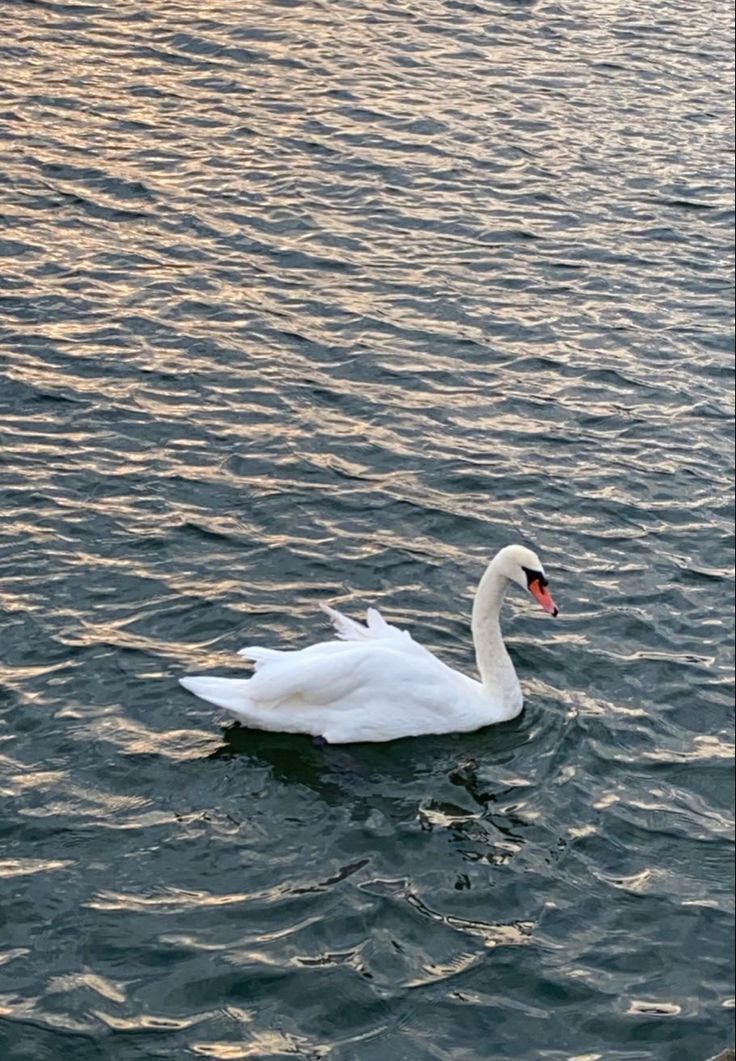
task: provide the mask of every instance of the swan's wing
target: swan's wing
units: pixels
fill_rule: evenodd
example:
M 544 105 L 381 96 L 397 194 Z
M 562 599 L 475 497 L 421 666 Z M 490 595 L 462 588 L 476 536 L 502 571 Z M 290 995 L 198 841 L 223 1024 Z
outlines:
M 407 667 L 413 672 L 418 669 L 415 662 L 385 643 L 344 645 L 336 642 L 327 642 L 301 650 L 276 653 L 260 659 L 257 671 L 247 683 L 247 698 L 258 706 L 276 707 L 282 703 L 338 707 L 353 703 L 356 696 L 377 683 L 394 680 L 400 683 L 407 680 Z M 426 663 L 421 670 L 428 670 Z
M 321 610 L 327 615 L 331 622 L 335 631 L 337 637 L 343 640 L 368 640 L 371 636 L 369 629 L 364 625 L 344 615 L 337 610 L 330 607 L 324 603 L 320 603 Z
M 419 649 L 426 651 L 413 640 L 409 632 L 387 623 L 378 610 L 374 608 L 369 608 L 366 613 L 366 625 L 352 619 L 325 604 L 320 604 L 322 609 L 330 618 L 338 638 L 347 641 L 368 641 L 383 640 L 390 641 L 394 647 L 405 651 Z
M 365 626 L 324 605 L 340 639 L 318 643 L 296 651 L 280 651 L 257 646 L 242 649 L 238 654 L 254 663 L 256 673 L 246 682 L 248 699 L 256 708 L 267 709 L 289 706 L 298 709 L 317 706 L 339 709 L 384 699 L 388 704 L 400 689 L 417 692 L 427 682 L 435 691 L 439 682 L 457 681 L 457 676 L 429 651 L 412 639 L 409 633 L 387 623 L 376 609 L 368 609 Z
M 237 654 L 242 657 L 251 662 L 256 671 L 268 661 L 284 654 L 280 651 L 258 646 L 250 646 L 237 651 Z

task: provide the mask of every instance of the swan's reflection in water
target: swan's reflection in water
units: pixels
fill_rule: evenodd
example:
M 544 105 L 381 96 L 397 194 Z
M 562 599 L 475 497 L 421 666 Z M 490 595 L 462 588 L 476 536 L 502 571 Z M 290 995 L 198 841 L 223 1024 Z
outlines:
M 534 781 L 533 752 L 535 738 L 550 743 L 554 730 L 537 728 L 523 718 L 470 735 L 416 738 L 382 745 L 370 744 L 317 747 L 308 737 L 251 730 L 236 722 L 223 730 L 223 743 L 207 757 L 212 760 L 234 760 L 242 756 L 259 768 L 266 767 L 273 783 L 306 787 L 327 807 L 341 807 L 357 822 L 379 813 L 397 824 L 413 822 L 423 831 L 446 830 L 455 842 L 464 842 L 463 858 L 497 864 L 508 861 L 524 844 L 524 833 L 536 816 L 528 810 L 531 798 L 540 798 Z M 528 776 L 518 776 L 514 768 L 526 764 Z

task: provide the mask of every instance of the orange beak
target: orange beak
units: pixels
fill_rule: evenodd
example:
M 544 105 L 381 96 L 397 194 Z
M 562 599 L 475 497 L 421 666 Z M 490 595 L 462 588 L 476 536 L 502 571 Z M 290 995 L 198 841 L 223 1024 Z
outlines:
M 558 609 L 547 588 L 542 586 L 539 580 L 533 580 L 529 586 L 529 590 L 539 603 L 543 609 L 554 617 L 558 616 Z

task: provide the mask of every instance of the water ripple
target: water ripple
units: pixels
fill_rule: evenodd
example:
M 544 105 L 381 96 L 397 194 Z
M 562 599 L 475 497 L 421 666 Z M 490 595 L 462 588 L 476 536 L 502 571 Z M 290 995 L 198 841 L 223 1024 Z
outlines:
M 340 4 L 216 1 L 197 11 L 182 0 L 122 5 L 46 0 L 7 6 L 2 46 L 0 305 L 4 357 L 0 363 L 0 606 L 5 624 L 0 679 L 0 824 L 5 940 L 0 957 L 0 1038 L 5 1056 L 276 1058 L 461 1058 L 668 1059 L 716 1055 L 732 1034 L 733 822 L 733 293 L 732 32 L 726 4 L 656 8 L 499 0 Z M 563 610 L 555 629 L 516 596 L 507 601 L 507 639 L 526 687 L 527 711 L 512 725 L 467 737 L 322 753 L 295 737 L 222 728 L 217 713 L 177 692 L 176 677 L 191 669 L 241 673 L 234 651 L 254 639 L 297 647 L 326 633 L 316 605 L 325 598 L 357 610 L 372 602 L 460 668 L 473 669 L 468 623 L 471 590 L 491 551 L 518 536 L 539 545 Z

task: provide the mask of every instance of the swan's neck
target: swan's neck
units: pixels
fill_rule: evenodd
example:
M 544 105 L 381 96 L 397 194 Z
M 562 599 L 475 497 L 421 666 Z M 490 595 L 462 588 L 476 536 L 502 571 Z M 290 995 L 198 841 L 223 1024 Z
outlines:
M 480 582 L 474 600 L 472 616 L 472 629 L 477 665 L 485 691 L 488 695 L 500 700 L 508 718 L 514 717 L 521 708 L 521 690 L 512 662 L 504 644 L 500 624 L 500 609 L 509 584 L 508 580 L 491 563 Z

